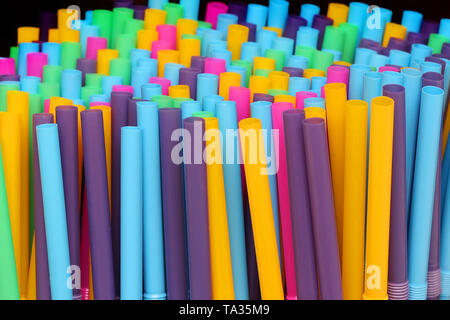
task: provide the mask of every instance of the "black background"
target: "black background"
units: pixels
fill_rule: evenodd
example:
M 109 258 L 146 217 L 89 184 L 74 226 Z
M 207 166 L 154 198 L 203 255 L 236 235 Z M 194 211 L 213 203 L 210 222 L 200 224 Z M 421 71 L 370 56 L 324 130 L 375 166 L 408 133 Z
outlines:
M 36 0 L 32 1 L 28 0 L 1 0 L 0 9 L 0 29 L 2 42 L 0 49 L 0 56 L 9 56 L 9 47 L 16 45 L 17 37 L 17 28 L 21 26 L 38 26 L 39 22 L 39 11 L 45 11 L 49 10 L 54 11 L 61 8 L 65 8 L 71 5 L 78 5 L 81 9 L 83 13 L 87 10 L 98 9 L 112 9 L 114 0 L 60 0 L 56 1 Z M 364 1 L 371 5 L 373 4 L 393 10 L 393 22 L 400 22 L 403 10 L 414 10 L 423 13 L 425 19 L 431 19 L 437 21 L 444 17 L 450 19 L 450 4 L 449 0 L 403 0 L 399 1 L 389 0 Z M 306 3 L 314 3 L 320 6 L 322 14 L 326 14 L 328 3 L 333 1 L 321 0 L 306 0 L 304 1 L 294 0 L 290 2 L 290 14 L 299 14 L 301 4 Z M 206 3 L 212 1 L 201 0 L 200 13 L 199 17 L 203 21 Z M 241 0 L 241 2 L 267 4 L 269 0 Z M 134 0 L 135 4 L 147 4 L 149 0 Z M 334 2 L 348 3 L 352 1 L 341 0 L 334 0 Z M 178 2 L 178 0 L 171 0 L 171 2 Z

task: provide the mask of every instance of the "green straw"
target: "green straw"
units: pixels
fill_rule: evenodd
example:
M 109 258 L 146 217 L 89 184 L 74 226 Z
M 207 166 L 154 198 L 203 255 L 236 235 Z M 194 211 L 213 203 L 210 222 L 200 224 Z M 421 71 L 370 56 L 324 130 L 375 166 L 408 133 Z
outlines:
M 128 8 L 124 8 L 120 7 L 121 8 L 114 8 L 112 12 L 112 17 L 111 40 L 111 47 L 115 47 L 116 46 L 117 36 L 123 33 L 125 33 L 125 26 L 128 20 L 134 19 L 133 18 L 134 12 L 132 9 Z
M 343 51 L 344 40 L 345 35 L 343 31 L 340 28 L 332 26 L 327 26 L 325 30 L 322 47 L 322 49 L 328 49 L 335 50 L 341 52 Z
M 116 59 L 112 59 L 110 62 L 110 75 L 113 76 L 118 76 L 122 77 L 123 83 L 125 85 L 130 85 L 131 77 L 131 64 L 129 59 L 122 58 L 118 58 Z
M 20 89 L 19 83 L 14 81 L 4 81 L 0 83 L 0 111 L 7 111 L 7 92 L 10 91 L 16 91 Z
M 62 43 L 61 44 L 61 65 L 63 69 L 76 69 L 77 59 L 81 58 L 81 44 L 78 42 L 64 42 Z
M 266 49 L 265 56 L 269 58 L 271 58 L 275 60 L 275 70 L 278 71 L 282 71 L 283 68 L 285 64 L 285 57 L 286 55 L 284 51 L 283 50 L 275 49 Z
M 16 72 L 17 72 L 18 65 L 17 60 L 18 62 L 18 55 L 19 53 L 18 48 L 17 46 L 14 46 L 10 47 L 10 53 L 9 57 L 14 59 L 15 60 L 15 64 Z
M 60 96 L 60 84 L 58 83 L 49 82 L 47 83 L 41 83 L 39 86 L 39 93 L 41 94 L 42 98 L 42 104 L 44 104 L 44 101 L 51 98 L 51 97 Z
M 45 65 L 43 68 L 43 82 L 46 83 L 51 82 L 56 83 L 60 83 L 61 75 L 61 73 L 63 69 L 61 66 L 57 65 Z
M 268 94 L 274 96 L 274 97 L 278 95 L 289 95 L 289 92 L 285 90 L 275 89 L 269 89 L 268 92 Z
M 44 111 L 42 107 L 42 96 L 39 94 L 30 94 L 29 97 L 29 227 L 30 247 L 31 249 L 32 245 L 35 227 L 34 210 L 34 173 L 33 150 L 33 123 L 32 118 L 33 114 L 41 113 Z
M 172 104 L 174 108 L 180 108 L 181 103 L 185 102 L 186 101 L 193 101 L 193 99 L 189 98 L 182 97 L 172 98 L 173 103 Z
M 308 58 L 309 62 L 308 63 L 308 68 L 312 68 L 314 55 L 316 49 L 315 49 L 311 47 L 299 45 L 299 46 L 296 47 L 295 51 L 295 55 L 300 56 L 302 56 Z
M 116 48 L 119 52 L 119 58 L 123 58 L 130 59 L 130 54 L 132 49 L 136 47 L 136 37 L 130 34 L 122 34 L 117 37 Z
M 182 34 L 181 38 L 184 39 L 196 39 L 202 41 L 203 37 L 199 35 L 186 34 Z
M 183 18 L 183 12 L 184 10 L 183 6 L 182 6 L 178 4 L 172 3 L 167 2 L 163 7 L 166 12 L 166 24 L 176 25 L 178 20 L 178 19 Z
M 171 97 L 164 95 L 156 95 L 152 97 L 151 100 L 152 101 L 157 103 L 159 108 L 169 108 L 173 107 L 173 100 Z
M 101 89 L 102 87 L 102 80 L 104 76 L 100 74 L 94 73 L 88 73 L 90 74 L 86 74 L 85 85 L 87 87 L 96 87 Z
M 196 27 L 201 28 L 208 29 L 212 29 L 212 24 L 208 22 L 202 21 L 198 21 L 198 26 Z
M 86 86 L 81 88 L 81 98 L 84 102 L 87 110 L 88 108 L 89 110 L 89 99 L 91 95 L 97 95 L 102 94 L 102 89 L 97 87 L 90 87 Z
M 356 48 L 358 35 L 358 26 L 350 23 L 342 23 L 339 25 L 339 29 L 341 29 L 344 35 L 344 43 L 342 51 L 342 55 L 341 60 L 346 62 L 353 63 L 354 59 L 354 56 Z
M 138 31 L 144 29 L 144 22 L 143 20 L 135 19 L 129 19 L 126 23 L 124 31 L 125 34 L 130 34 L 134 36 L 134 37 L 138 37 L 137 36 Z
M 2 156 L 0 147 L 0 262 L 0 300 L 20 300 L 20 297 L 18 285 L 18 280 L 16 266 L 12 236 L 9 214 L 8 201 L 7 197 L 4 173 Z
M 316 51 L 313 58 L 313 63 L 312 68 L 322 70 L 326 73 L 329 66 L 333 64 L 334 57 L 333 53 L 316 50 Z
M 270 73 L 271 72 L 274 70 L 260 69 L 256 69 L 255 71 L 255 75 L 258 76 L 268 77 Z
M 231 62 L 232 67 L 233 66 L 237 66 L 242 67 L 246 69 L 246 87 L 248 87 L 249 83 L 250 76 L 252 75 L 252 62 L 245 60 L 235 60 Z
M 95 25 L 99 27 L 99 36 L 107 39 L 108 41 L 108 47 L 112 49 L 111 42 L 112 18 L 112 12 L 108 10 L 99 9 L 93 11 L 92 25 Z
M 440 34 L 436 34 L 432 33 L 434 34 L 430 34 L 428 44 L 428 46 L 432 48 L 432 54 L 437 54 L 441 53 L 442 47 L 444 43 L 450 42 L 450 39 Z
M 208 111 L 196 111 L 198 112 L 193 112 L 192 117 L 209 118 L 213 118 L 214 116 L 214 114 L 212 112 Z

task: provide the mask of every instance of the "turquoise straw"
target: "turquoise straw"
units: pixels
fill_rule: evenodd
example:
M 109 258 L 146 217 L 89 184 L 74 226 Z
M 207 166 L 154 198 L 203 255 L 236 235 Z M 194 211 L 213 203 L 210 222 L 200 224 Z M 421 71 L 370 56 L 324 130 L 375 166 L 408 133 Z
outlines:
M 160 160 L 158 106 L 155 102 L 141 101 L 137 103 L 137 116 L 138 126 L 142 129 L 143 159 L 143 195 L 144 201 L 143 205 L 144 245 L 143 253 L 144 257 L 144 300 L 166 300 L 164 253 L 163 226 L 161 191 Z
M 121 275 L 121 284 L 120 288 L 121 294 L 121 300 L 142 300 L 143 288 L 143 200 L 143 185 L 142 130 L 137 127 L 122 127 L 121 132 L 121 236 L 121 267 L 120 271 Z
M 422 99 L 420 108 L 415 165 L 413 190 L 409 223 L 408 242 L 408 276 L 410 287 L 409 293 L 411 300 L 425 300 L 427 296 L 427 278 L 431 233 L 437 163 L 440 139 L 443 99 L 444 94 L 443 90 L 437 87 L 427 86 L 422 89 Z
M 181 115 L 182 121 L 187 118 L 192 117 L 193 113 L 202 111 L 202 106 L 200 102 L 196 101 L 185 101 L 181 103 L 180 107 L 181 111 Z
M 445 200 L 444 205 L 441 221 L 441 231 L 440 254 L 441 280 L 441 300 L 450 300 L 450 188 L 447 188 L 445 196 Z M 448 179 L 444 182 L 448 185 Z
M 249 299 L 247 271 L 244 219 L 241 172 L 239 145 L 238 135 L 236 133 L 238 128 L 237 117 L 236 102 L 232 101 L 224 101 L 216 104 L 216 114 L 219 121 L 219 127 L 222 137 L 221 142 L 223 161 L 223 171 L 229 232 L 231 258 L 235 298 L 238 300 L 245 300 Z M 228 154 L 229 146 L 233 147 L 232 154 Z
M 72 300 L 72 286 L 68 286 L 70 275 L 70 264 L 66 214 L 61 162 L 58 129 L 57 124 L 44 124 L 36 127 L 37 140 L 39 153 L 39 157 L 45 224 L 49 265 L 49 271 L 51 294 L 53 300 Z

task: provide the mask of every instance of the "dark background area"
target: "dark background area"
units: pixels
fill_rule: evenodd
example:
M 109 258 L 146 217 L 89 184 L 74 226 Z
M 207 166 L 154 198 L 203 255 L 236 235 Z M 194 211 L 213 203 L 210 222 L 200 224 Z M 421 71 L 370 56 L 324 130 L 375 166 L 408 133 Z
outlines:
M 9 56 L 9 47 L 16 45 L 17 37 L 17 28 L 21 26 L 39 26 L 39 11 L 55 11 L 61 8 L 65 8 L 71 5 L 78 5 L 81 9 L 83 13 L 87 10 L 100 9 L 111 9 L 115 0 L 61 0 L 57 1 L 35 0 L 24 0 L 20 1 L 14 0 L 2 0 L 0 10 L 1 17 L 0 22 L 2 45 L 0 49 L 0 56 Z M 374 4 L 383 7 L 387 8 L 393 11 L 393 22 L 400 22 L 403 10 L 412 10 L 422 12 L 425 19 L 429 19 L 438 21 L 442 18 L 450 18 L 450 2 L 447 0 L 403 0 L 399 1 L 387 0 L 375 0 L 371 1 L 363 1 L 370 5 Z M 352 1 L 340 0 L 331 1 L 323 0 L 308 0 L 302 1 L 296 0 L 290 1 L 290 14 L 299 14 L 301 4 L 306 3 L 315 3 L 321 7 L 321 14 L 326 14 L 329 2 L 338 2 L 347 4 Z M 199 17 L 203 21 L 206 3 L 212 1 L 201 0 L 200 13 Z M 252 3 L 268 4 L 268 0 L 241 0 L 241 2 Z M 134 0 L 135 4 L 147 4 L 149 0 Z M 179 2 L 172 0 L 169 2 Z

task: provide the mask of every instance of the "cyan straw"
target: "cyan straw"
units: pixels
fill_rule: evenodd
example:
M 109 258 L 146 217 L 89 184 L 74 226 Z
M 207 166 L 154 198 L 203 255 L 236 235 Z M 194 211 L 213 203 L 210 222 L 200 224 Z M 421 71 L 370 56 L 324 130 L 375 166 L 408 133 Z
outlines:
M 63 182 L 59 142 L 58 129 L 57 124 L 44 124 L 36 127 L 39 155 L 39 162 L 40 168 L 46 231 L 51 293 L 53 300 L 72 300 L 72 287 L 67 285 L 69 275 L 67 271 L 70 267 L 70 261 L 68 239 Z
M 143 197 L 143 157 L 142 130 L 137 127 L 122 127 L 121 132 L 122 137 L 121 142 L 121 230 L 121 244 L 120 248 L 121 252 L 121 280 L 120 293 L 121 300 L 142 300 L 143 286 Z
M 158 106 L 155 102 L 145 101 L 141 101 L 137 103 L 137 119 L 139 128 L 142 130 L 143 158 L 143 220 L 144 228 L 143 232 L 144 282 L 144 300 L 164 300 L 166 297 L 165 280 L 164 257 L 163 223 L 162 212 L 161 187 L 160 164 L 159 129 L 158 112 Z

